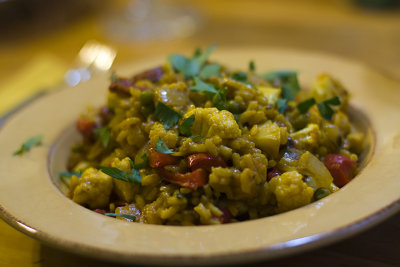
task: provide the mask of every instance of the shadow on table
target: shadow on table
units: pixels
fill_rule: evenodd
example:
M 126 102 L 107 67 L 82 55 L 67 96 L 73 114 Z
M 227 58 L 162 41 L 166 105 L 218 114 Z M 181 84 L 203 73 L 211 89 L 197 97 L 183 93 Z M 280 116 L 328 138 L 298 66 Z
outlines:
M 254 267 L 265 266 L 309 266 L 400 266 L 400 212 L 390 219 L 371 229 L 361 234 L 338 243 L 323 248 L 281 259 L 250 264 L 246 264 L 247 267 L 254 266 Z M 112 266 L 125 266 L 127 265 L 117 264 L 80 256 L 42 245 L 41 248 L 41 259 L 33 264 L 35 266 L 50 267 L 54 266 L 63 267 L 63 266 L 86 267 L 97 266 L 95 267 Z M 134 265 L 138 267 L 144 265 Z

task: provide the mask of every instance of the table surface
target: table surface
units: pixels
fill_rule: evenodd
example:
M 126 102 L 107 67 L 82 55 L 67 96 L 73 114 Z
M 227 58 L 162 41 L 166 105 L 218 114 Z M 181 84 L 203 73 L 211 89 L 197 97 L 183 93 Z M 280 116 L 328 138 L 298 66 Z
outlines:
M 81 47 L 87 40 L 94 39 L 108 44 L 119 50 L 115 62 L 115 68 L 126 63 L 152 56 L 160 56 L 179 51 L 190 51 L 196 47 L 216 43 L 221 47 L 242 46 L 283 47 L 324 52 L 360 61 L 400 81 L 400 8 L 378 9 L 365 8 L 355 5 L 354 1 L 334 0 L 284 0 L 280 1 L 264 0 L 236 1 L 220 0 L 216 1 L 206 0 L 187 1 L 175 0 L 171 4 L 191 6 L 197 10 L 203 19 L 202 27 L 193 35 L 172 40 L 127 42 L 110 40 L 102 26 L 107 13 L 116 6 L 115 2 L 100 1 L 104 6 L 93 8 L 84 15 L 53 23 L 43 20 L 35 27 L 34 23 L 25 27 L 23 21 L 0 29 L 0 89 L 2 83 L 20 71 L 29 62 L 39 55 L 53 55 L 67 66 L 72 66 Z M 273 265 L 286 266 L 296 265 L 353 266 L 400 266 L 400 213 L 367 231 L 335 244 L 286 258 L 272 261 L 255 263 L 255 266 Z M 44 245 L 20 233 L 0 220 L 0 266 L 108 266 L 108 263 L 70 254 Z M 0 98 L 0 104 L 5 100 Z

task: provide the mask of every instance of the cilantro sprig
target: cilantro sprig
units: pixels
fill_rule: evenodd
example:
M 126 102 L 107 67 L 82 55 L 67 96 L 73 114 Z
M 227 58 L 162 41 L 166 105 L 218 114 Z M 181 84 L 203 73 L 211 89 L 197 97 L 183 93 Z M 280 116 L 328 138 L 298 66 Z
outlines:
M 163 154 L 172 154 L 173 152 L 173 150 L 168 148 L 168 147 L 164 141 L 159 137 L 159 138 L 156 145 L 155 151 Z
M 157 105 L 155 111 L 154 116 L 160 120 L 164 125 L 164 127 L 167 131 L 169 129 L 177 123 L 182 116 L 181 114 L 176 111 L 172 108 L 160 101 Z
M 27 141 L 23 143 L 19 149 L 13 153 L 14 156 L 18 155 L 22 155 L 27 152 L 31 150 L 33 147 L 38 146 L 42 144 L 43 137 L 42 135 L 38 135 L 28 139 Z
M 334 110 L 330 107 L 333 106 L 339 106 L 341 103 L 340 98 L 337 96 L 331 98 L 321 102 L 317 103 L 315 99 L 314 98 L 310 98 L 305 100 L 297 105 L 297 107 L 300 113 L 304 114 L 308 112 L 308 111 L 313 105 L 317 104 L 318 109 L 320 113 L 324 119 L 329 120 L 331 119 L 334 113 Z
M 138 164 L 134 164 L 132 160 L 130 158 L 129 160 L 131 171 L 131 173 L 128 173 L 118 168 L 101 166 L 99 168 L 102 172 L 116 179 L 131 183 L 139 184 L 140 186 L 142 180 L 141 176 L 139 172 L 139 169 L 144 168 L 148 163 L 148 158 L 146 154 L 145 154 L 141 157 L 143 160 L 143 162 Z
M 194 85 L 193 85 L 189 88 L 191 91 L 202 92 L 206 93 L 213 94 L 217 93 L 217 91 L 212 84 L 207 83 L 202 81 L 200 78 L 196 77 L 194 77 Z
M 103 215 L 113 217 L 120 217 L 132 220 L 134 222 L 136 221 L 136 217 L 132 215 L 125 214 L 115 213 L 106 213 Z
M 65 172 L 60 172 L 59 174 L 59 178 L 65 179 L 66 178 L 72 178 L 70 177 L 75 176 L 79 178 L 80 178 L 82 174 L 82 172 L 68 171 L 63 171 Z
M 188 79 L 192 78 L 198 75 L 202 70 L 211 53 L 215 50 L 216 46 L 214 44 L 204 51 L 200 50 L 202 49 L 197 49 L 193 56 L 189 58 L 179 54 L 173 54 L 168 57 L 168 60 L 171 64 L 175 70 L 183 74 L 187 80 Z
M 191 131 L 190 129 L 194 122 L 195 118 L 196 117 L 192 116 L 187 118 L 179 125 L 179 131 L 185 136 L 191 136 Z

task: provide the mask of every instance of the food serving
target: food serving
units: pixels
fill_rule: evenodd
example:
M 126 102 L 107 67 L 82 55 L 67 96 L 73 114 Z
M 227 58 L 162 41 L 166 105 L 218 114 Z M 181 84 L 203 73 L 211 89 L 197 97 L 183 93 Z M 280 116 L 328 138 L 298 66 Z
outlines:
M 336 191 L 350 181 L 359 171 L 359 156 L 363 149 L 364 134 L 356 129 L 350 122 L 347 113 L 349 94 L 339 81 L 326 74 L 319 75 L 310 90 L 301 90 L 295 71 L 275 71 L 258 75 L 255 63 L 251 60 L 246 71 L 232 70 L 208 59 L 215 46 L 203 51 L 197 49 L 191 58 L 176 54 L 169 56 L 165 64 L 127 78 L 112 75 L 106 105 L 98 109 L 90 108 L 79 118 L 76 125 L 83 138 L 82 142 L 72 147 L 67 172 L 59 175 L 69 186 L 68 196 L 74 201 L 99 213 L 125 220 L 151 224 L 190 225 L 230 223 L 269 216 L 298 208 L 320 199 Z

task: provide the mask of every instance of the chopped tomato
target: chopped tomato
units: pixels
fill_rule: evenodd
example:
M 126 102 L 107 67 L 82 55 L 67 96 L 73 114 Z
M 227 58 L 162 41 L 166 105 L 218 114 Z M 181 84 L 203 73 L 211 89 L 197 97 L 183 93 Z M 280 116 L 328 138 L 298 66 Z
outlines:
M 92 134 L 93 136 L 93 130 L 95 127 L 95 123 L 94 121 L 87 118 L 79 118 L 76 124 L 77 130 L 85 137 L 90 137 Z
M 201 168 L 210 172 L 211 171 L 211 167 L 225 167 L 227 166 L 225 162 L 222 158 L 218 157 L 214 157 L 206 153 L 198 153 L 196 154 L 192 154 L 187 157 L 187 161 L 189 168 L 193 171 Z
M 341 187 L 348 183 L 353 176 L 358 165 L 358 163 L 346 156 L 338 154 L 329 154 L 325 157 L 324 162 L 325 166 L 327 167 L 331 174 L 334 179 L 334 181 L 333 181 L 336 186 Z
M 125 95 L 130 95 L 130 88 L 134 86 L 133 82 L 131 80 L 122 78 L 117 79 L 119 80 L 114 81 L 110 84 L 109 89 L 111 92 L 124 94 Z
M 190 188 L 195 190 L 199 187 L 201 187 L 207 184 L 208 182 L 208 175 L 206 171 L 202 169 L 198 169 L 194 171 L 186 173 L 176 173 L 170 172 L 164 169 L 160 169 L 160 173 L 162 178 L 171 183 L 179 185 L 183 187 Z
M 165 154 L 157 152 L 156 153 L 153 149 L 149 149 L 149 166 L 153 168 L 157 168 L 162 167 L 169 165 L 174 165 L 178 163 L 179 162 L 179 158 L 171 155 L 169 154 Z

